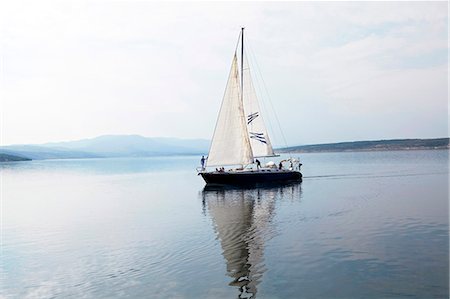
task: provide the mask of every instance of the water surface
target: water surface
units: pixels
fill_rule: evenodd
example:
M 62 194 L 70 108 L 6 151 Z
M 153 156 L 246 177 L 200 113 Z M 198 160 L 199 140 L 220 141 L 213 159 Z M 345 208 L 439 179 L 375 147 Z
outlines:
M 432 151 L 301 154 L 304 178 L 303 183 L 255 189 L 204 189 L 204 182 L 194 173 L 200 157 L 172 157 L 35 161 L 2 164 L 2 239 L 0 269 L 0 297 L 11 298 L 298 298 L 448 298 L 448 152 Z

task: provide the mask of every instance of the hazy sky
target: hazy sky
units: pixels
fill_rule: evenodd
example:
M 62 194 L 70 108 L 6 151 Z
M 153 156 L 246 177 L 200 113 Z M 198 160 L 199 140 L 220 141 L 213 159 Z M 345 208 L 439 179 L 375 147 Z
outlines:
M 448 73 L 447 2 L 302 2 L 166 3 L 139 1 L 5 1 L 0 4 L 1 103 L 3 144 L 38 143 L 86 138 L 106 134 L 133 134 L 190 138 L 211 138 L 225 87 L 240 27 L 245 25 L 247 37 L 289 145 L 355 140 L 448 136 Z M 272 137 L 276 145 L 284 145 L 279 133 Z M 272 125 L 277 121 L 271 116 Z

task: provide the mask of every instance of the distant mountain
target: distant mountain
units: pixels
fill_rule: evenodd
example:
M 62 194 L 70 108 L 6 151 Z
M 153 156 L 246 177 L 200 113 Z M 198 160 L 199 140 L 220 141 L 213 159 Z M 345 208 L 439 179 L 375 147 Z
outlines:
M 207 153 L 209 147 L 210 141 L 202 139 L 153 138 L 144 137 L 137 135 L 104 135 L 96 138 L 65 142 L 58 142 L 35 145 L 13 145 L 0 147 L 0 162 L 7 161 L 20 161 L 12 159 L 32 159 L 34 160 L 45 159 L 92 158 L 119 157 L 140 157 L 174 155 L 202 155 Z M 445 149 L 449 148 L 449 138 L 439 138 L 437 139 L 407 139 L 364 141 L 346 142 L 325 144 L 305 145 L 278 149 L 277 152 L 326 152 L 359 151 L 404 150 L 429 149 Z
M 278 152 L 331 152 L 354 151 L 371 151 L 402 150 L 449 149 L 449 138 L 438 138 L 436 139 L 400 139 L 388 140 L 366 141 L 343 142 L 339 143 L 319 144 L 297 146 L 279 149 Z
M 24 157 L 35 160 L 46 159 L 56 159 L 79 158 L 93 158 L 102 157 L 92 153 L 76 151 L 71 150 L 62 148 L 58 149 L 54 149 L 43 146 L 29 145 L 14 145 L 10 146 L 6 146 L 0 147 L 0 154 L 18 155 Z
M 10 162 L 23 161 L 27 161 L 31 160 L 31 159 L 19 156 L 2 153 L 0 153 L 0 162 Z
M 209 140 L 194 139 L 160 138 L 152 138 L 135 135 L 105 135 L 94 138 L 68 142 L 50 143 L 42 145 L 48 148 L 59 149 L 67 149 L 91 153 L 105 157 L 128 156 L 149 156 L 162 155 L 185 154 L 198 154 L 207 152 L 209 144 Z
M 122 157 L 140 157 L 164 155 L 199 154 L 205 154 L 208 150 L 210 141 L 201 139 L 154 138 L 150 138 L 137 135 L 103 135 L 95 138 L 64 142 L 56 142 L 37 145 L 19 145 L 5 146 L 0 148 L 0 153 L 11 154 L 15 154 L 34 159 L 53 159 L 76 158 Z

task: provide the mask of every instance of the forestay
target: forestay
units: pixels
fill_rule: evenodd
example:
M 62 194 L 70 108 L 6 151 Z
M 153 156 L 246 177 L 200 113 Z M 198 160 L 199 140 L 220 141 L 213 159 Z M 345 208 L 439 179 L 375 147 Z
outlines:
M 206 166 L 239 165 L 245 165 L 253 163 L 253 156 L 249 138 L 243 104 L 240 95 L 240 89 L 238 67 L 236 53 L 233 59 L 232 66 L 224 96 L 217 121 L 215 130 L 208 157 Z

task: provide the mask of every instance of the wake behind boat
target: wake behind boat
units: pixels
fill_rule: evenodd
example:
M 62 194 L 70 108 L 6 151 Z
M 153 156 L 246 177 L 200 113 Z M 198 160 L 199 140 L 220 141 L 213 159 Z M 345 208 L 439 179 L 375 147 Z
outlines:
M 228 80 L 207 159 L 202 159 L 202 167 L 199 173 L 207 184 L 224 185 L 247 185 L 299 181 L 302 177 L 300 170 L 301 164 L 298 159 L 291 158 L 281 161 L 278 165 L 271 161 L 262 166 L 258 159 L 278 156 L 274 152 L 267 130 L 264 124 L 255 90 L 250 73 L 250 68 L 248 62 L 244 57 L 244 28 L 242 28 L 239 39 L 241 48 L 240 55 L 240 69 L 238 63 L 238 52 L 236 47 Z M 213 170 L 207 169 L 216 168 Z

